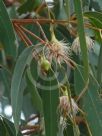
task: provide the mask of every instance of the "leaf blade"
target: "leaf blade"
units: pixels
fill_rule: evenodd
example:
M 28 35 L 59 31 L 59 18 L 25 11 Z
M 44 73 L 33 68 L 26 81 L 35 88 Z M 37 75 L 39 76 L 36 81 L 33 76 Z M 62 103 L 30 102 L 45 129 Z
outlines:
M 11 86 L 11 102 L 13 110 L 13 115 L 15 127 L 17 132 L 18 132 L 19 122 L 21 109 L 22 105 L 23 93 L 24 87 L 20 92 L 20 89 L 22 81 L 24 71 L 29 59 L 29 54 L 33 53 L 32 52 L 33 47 L 34 48 L 32 45 L 31 47 L 27 48 L 23 51 L 19 57 L 15 66 L 15 67 L 12 79 Z
M 6 8 L 2 0 L 0 0 L 0 40 L 2 44 L 2 49 L 3 47 L 7 56 L 11 56 L 15 58 L 16 56 L 17 51 L 16 50 L 16 46 L 15 42 L 16 40 L 12 24 L 9 17 L 7 12 L 6 9 Z
M 58 84 L 56 79 L 55 76 L 52 82 L 51 80 L 46 81 L 42 79 L 38 79 L 40 80 L 41 87 L 43 87 L 38 90 L 40 91 L 42 98 L 43 104 L 44 116 L 45 124 L 45 128 L 46 136 L 57 136 L 58 126 L 58 117 L 57 110 L 59 102 L 59 92 L 58 88 L 54 89 L 53 88 L 54 84 L 56 86 Z M 50 71 L 48 75 L 47 76 L 48 79 L 51 75 L 51 73 L 54 77 L 53 73 L 53 72 Z M 45 89 L 42 88 L 45 87 Z
M 78 1 L 74 0 L 74 4 L 75 10 L 77 16 L 78 24 L 78 32 L 80 44 L 80 47 L 82 52 L 82 56 L 84 67 L 84 77 L 85 81 L 87 81 L 89 76 L 89 69 L 88 58 L 88 54 L 86 42 L 84 30 L 83 16 L 82 9 L 82 5 L 81 0 L 76 0 Z

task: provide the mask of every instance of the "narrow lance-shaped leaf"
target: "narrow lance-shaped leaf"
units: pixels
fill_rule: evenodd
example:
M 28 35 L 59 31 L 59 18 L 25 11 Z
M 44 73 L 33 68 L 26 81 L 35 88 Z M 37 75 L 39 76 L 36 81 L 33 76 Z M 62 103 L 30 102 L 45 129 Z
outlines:
M 33 104 L 35 109 L 39 112 L 42 113 L 42 101 L 38 91 L 35 85 L 35 82 L 33 78 L 29 67 L 27 70 L 27 74 L 26 78 L 27 82 L 27 86 L 31 95 Z
M 101 44 L 99 57 L 98 59 L 98 63 L 97 74 L 97 79 L 100 84 L 102 81 L 102 46 Z
M 102 29 L 102 13 L 98 12 L 87 12 L 83 14 L 90 19 L 91 24 L 95 27 L 100 28 L 98 29 Z M 100 48 L 99 58 L 98 59 L 97 73 L 97 79 L 99 83 L 101 83 L 102 75 L 102 45 Z M 102 41 L 101 35 L 99 31 L 95 31 L 95 33 L 97 37 L 97 39 L 100 44 L 101 46 Z
M 99 86 L 94 78 L 90 75 L 89 81 L 89 85 L 88 90 L 87 88 L 85 95 L 84 93 L 83 97 L 81 97 L 83 101 L 82 102 L 82 108 L 85 112 L 86 114 L 85 118 L 86 116 L 87 121 L 91 131 L 92 135 L 93 136 L 101 136 L 102 132 L 102 115 L 101 117 L 102 109 L 102 100 L 100 98 L 98 91 Z M 82 74 L 83 76 L 83 68 L 79 67 L 79 69 L 77 70 L 75 70 L 74 79 L 75 87 L 75 91 L 78 96 L 82 91 L 84 87 L 84 80 Z
M 78 32 L 79 36 L 80 44 L 82 55 L 84 67 L 84 78 L 86 82 L 88 80 L 89 72 L 88 56 L 86 43 L 84 29 L 83 16 L 82 11 L 82 7 L 81 0 L 74 0 L 75 11 L 77 16 L 78 26 Z
M 38 81 L 40 86 L 39 85 L 40 89 L 39 90 L 42 97 L 43 104 L 44 116 L 45 124 L 45 128 L 46 136 L 57 136 L 58 128 L 58 110 L 59 98 L 59 94 L 58 83 L 53 72 L 51 71 L 49 71 L 49 74 L 48 72 L 46 78 L 45 75 L 42 79 L 40 76 Z
M 34 47 L 32 46 L 28 48 L 27 48 L 23 51 L 19 57 L 15 66 L 15 67 L 12 79 L 11 88 L 11 102 L 13 110 L 13 114 L 14 122 L 16 129 L 17 133 L 18 131 L 20 116 L 20 114 L 22 105 L 22 101 L 23 97 L 24 85 L 23 87 L 21 86 L 23 81 L 23 74 L 26 67 L 29 62 L 30 64 L 30 59 L 32 59 L 31 54 L 32 54 L 32 50 Z
M 6 68 L 2 66 L 0 69 L 0 80 L 3 82 L 5 89 L 4 95 L 9 98 L 10 98 L 10 84 L 11 78 L 11 74 Z
M 12 25 L 12 24 L 9 17 L 5 6 L 2 0 L 0 0 L 0 41 L 2 44 L 2 48 L 4 49 L 7 56 L 11 56 L 15 58 L 16 56 L 16 47 L 15 40 L 16 42 L 14 31 Z
M 95 12 L 89 11 L 91 12 L 85 12 L 84 15 L 85 16 L 89 18 L 95 18 L 102 22 L 102 13 L 101 12 L 97 12 L 93 11 Z

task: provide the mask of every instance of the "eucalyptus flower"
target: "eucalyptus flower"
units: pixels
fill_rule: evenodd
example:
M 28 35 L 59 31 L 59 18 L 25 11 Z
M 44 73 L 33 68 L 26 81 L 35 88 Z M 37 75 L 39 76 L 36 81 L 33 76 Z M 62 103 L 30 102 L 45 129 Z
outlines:
M 72 60 L 70 59 L 71 53 L 71 49 L 68 45 L 67 47 L 68 43 L 66 43 L 62 40 L 63 41 L 58 41 L 55 36 L 56 35 L 53 35 L 51 40 L 49 44 L 48 43 L 45 50 L 45 54 L 46 58 L 47 58 L 51 61 L 54 59 L 60 64 L 64 62 L 67 63 L 70 67 L 74 67 L 70 64 L 72 63 L 74 65 Z
M 75 38 L 75 40 L 73 42 L 71 47 L 72 51 L 76 53 L 76 54 L 80 54 L 81 51 L 80 46 L 79 37 Z M 88 51 L 91 51 L 93 49 L 93 45 L 94 43 L 92 39 L 88 36 L 85 36 L 86 40 L 86 43 Z
M 68 97 L 69 96 L 61 96 L 60 99 L 60 109 L 63 114 L 64 111 L 65 115 L 71 115 L 76 116 L 77 113 L 79 108 L 78 107 L 76 103 L 73 98 L 71 98 L 71 102 Z M 72 107 L 71 108 L 71 106 L 72 106 Z

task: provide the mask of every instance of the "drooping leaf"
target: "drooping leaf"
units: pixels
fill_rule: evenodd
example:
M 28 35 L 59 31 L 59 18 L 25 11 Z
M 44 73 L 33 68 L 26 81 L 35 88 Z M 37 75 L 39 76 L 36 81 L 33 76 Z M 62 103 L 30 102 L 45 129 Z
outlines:
M 32 55 L 32 50 L 34 47 L 32 46 L 28 48 L 27 48 L 23 51 L 19 57 L 15 66 L 15 67 L 12 79 L 11 86 L 11 102 L 13 110 L 13 114 L 14 122 L 16 129 L 17 133 L 18 131 L 19 124 L 21 109 L 22 105 L 22 101 L 23 97 L 24 85 L 22 88 L 23 77 L 24 71 L 27 65 L 27 63 L 30 63 L 30 59 L 33 57 L 31 57 Z
M 102 101 L 99 95 L 99 91 L 98 93 L 99 86 L 94 78 L 90 75 L 88 88 L 83 96 L 82 98 L 81 96 L 82 102 L 82 107 L 86 114 L 86 116 L 85 116 L 88 122 L 88 124 L 90 128 L 92 135 L 93 136 L 101 136 L 102 132 L 102 117 L 101 115 L 102 111 L 101 107 L 102 105 Z M 79 69 L 75 71 L 74 77 L 75 91 L 78 96 L 82 91 L 85 86 L 84 85 L 84 79 L 82 75 L 83 75 L 83 70 L 84 69 L 80 68 Z
M 5 96 L 9 98 L 10 98 L 10 87 L 11 75 L 9 71 L 4 67 L 1 67 L 0 70 L 0 80 L 3 82 L 5 90 L 4 95 Z
M 42 101 L 37 89 L 35 83 L 34 78 L 33 78 L 29 67 L 27 70 L 27 79 L 26 77 L 27 81 L 27 84 L 29 91 L 31 95 L 32 101 L 33 104 L 35 109 L 39 112 L 42 113 Z
M 93 26 L 98 28 L 101 29 L 102 29 L 102 13 L 100 12 L 87 12 L 86 11 L 85 16 L 89 18 Z M 102 47 L 100 47 L 100 52 L 98 62 L 97 76 L 97 79 L 99 83 L 101 83 L 102 73 L 102 62 L 101 64 L 102 60 L 101 62 L 102 58 Z M 101 44 L 102 43 L 102 39 L 99 31 L 95 31 L 96 37 L 99 43 Z
M 50 70 L 48 74 L 47 72 L 47 75 L 42 78 L 40 76 L 38 81 L 39 85 L 38 88 L 40 88 L 39 91 L 41 95 L 43 104 L 44 116 L 45 124 L 45 128 L 46 136 L 57 136 L 58 126 L 58 108 L 59 98 L 59 94 L 58 83 L 53 72 L 51 71 Z
M 102 46 L 101 44 L 100 51 L 98 60 L 97 73 L 97 79 L 99 83 L 99 85 L 102 81 Z
M 101 43 L 102 41 L 101 34 L 99 30 L 101 30 L 102 28 L 102 14 L 99 12 L 87 12 L 86 11 L 85 16 L 89 18 L 89 20 L 92 25 L 93 26 L 98 29 L 98 31 L 94 30 L 95 36 L 97 41 Z
M 93 11 L 93 13 L 91 10 L 90 12 L 86 12 L 85 11 L 84 16 L 91 18 L 95 18 L 102 22 L 102 13 L 100 12 Z
M 96 135 L 101 136 L 102 134 L 102 117 L 101 115 L 102 111 L 102 107 L 101 109 L 102 105 L 102 101 L 99 95 L 98 90 L 99 87 L 97 83 L 94 79 L 94 78 L 90 76 L 90 80 L 88 92 L 86 93 L 84 98 L 83 99 L 84 102 L 83 107 L 84 111 L 86 111 L 86 117 L 90 128 L 92 132 L 92 135 L 94 136 L 98 136 Z
M 78 32 L 80 44 L 81 52 L 82 52 L 82 56 L 84 67 L 84 78 L 86 82 L 88 80 L 89 72 L 88 56 L 87 48 L 85 36 L 84 29 L 83 17 L 82 8 L 82 4 L 80 0 L 76 0 L 78 1 L 74 0 L 75 11 L 76 13 L 78 24 Z
M 89 17 L 91 21 L 92 24 L 96 27 L 100 29 L 102 29 L 102 21 L 101 21 L 98 19 L 93 17 Z
M 12 24 L 9 17 L 5 6 L 2 0 L 0 0 L 0 41 L 2 44 L 2 48 L 4 49 L 7 56 L 11 56 L 15 58 L 16 56 L 16 46 L 15 41 L 16 41 L 14 32 Z

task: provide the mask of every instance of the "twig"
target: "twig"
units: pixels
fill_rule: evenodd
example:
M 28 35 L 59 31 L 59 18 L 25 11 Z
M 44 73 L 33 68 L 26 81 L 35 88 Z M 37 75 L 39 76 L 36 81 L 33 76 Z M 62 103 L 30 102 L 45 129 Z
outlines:
M 44 10 L 42 9 L 46 7 L 46 3 L 44 1 L 37 9 L 37 10 L 35 11 L 37 15 L 40 11 Z
M 82 98 L 80 97 L 84 97 L 83 96 L 87 90 L 88 89 L 89 81 L 88 79 L 87 81 L 84 88 L 79 95 L 76 101 L 77 102 Z
M 21 127 L 21 131 L 22 131 L 30 129 L 39 129 L 40 126 L 38 125 L 25 125 L 27 126 L 23 126 Z
M 38 40 L 43 44 L 47 43 L 46 42 L 36 35 L 27 29 L 20 25 L 19 26 L 20 28 L 27 33 L 34 37 L 34 38 Z
M 25 44 L 26 46 L 30 46 L 29 45 L 25 39 L 22 35 L 18 30 L 19 29 L 14 28 L 16 29 L 16 32 L 21 39 Z
M 44 31 L 39 23 L 39 22 L 36 23 L 40 29 L 43 36 L 46 42 L 48 41 L 48 40 L 44 32 Z
M 56 24 L 62 24 L 63 25 L 68 24 L 68 20 L 60 20 L 48 19 L 44 19 L 46 18 L 42 19 L 41 18 L 39 19 L 13 19 L 11 20 L 14 25 L 15 23 L 18 24 L 23 25 L 36 23 L 35 24 L 38 22 L 41 24 L 49 23 Z
M 21 38 L 26 44 L 27 46 L 32 45 L 32 43 L 26 35 L 20 28 L 17 24 L 14 25 L 16 29 L 17 32 L 18 30 L 18 33 Z

